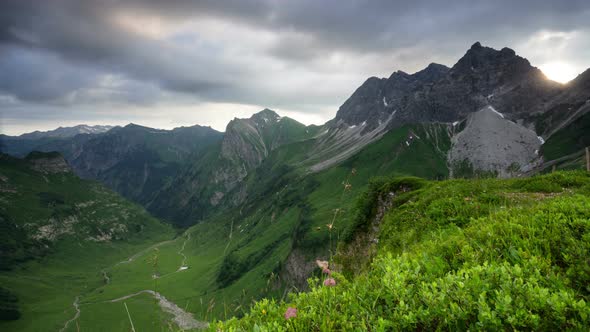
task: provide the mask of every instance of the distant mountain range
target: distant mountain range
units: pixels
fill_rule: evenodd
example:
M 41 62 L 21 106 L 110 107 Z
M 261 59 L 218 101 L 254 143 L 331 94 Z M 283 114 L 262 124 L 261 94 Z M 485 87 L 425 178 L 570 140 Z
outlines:
M 410 134 L 404 144 L 408 147 L 418 140 L 432 140 L 447 166 L 430 176 L 471 176 L 486 174 L 513 176 L 533 171 L 549 160 L 571 155 L 575 163 L 576 155 L 590 140 L 582 123 L 588 123 L 590 104 L 590 69 L 566 85 L 548 80 L 540 70 L 508 48 L 497 50 L 483 46 L 478 42 L 451 68 L 434 63 L 411 75 L 398 70 L 388 78 L 371 77 L 358 88 L 339 109 L 334 119 L 321 126 L 306 126 L 266 109 L 248 119 L 233 119 L 224 133 L 198 126 L 168 130 L 158 130 L 131 124 L 122 128 L 105 126 L 61 128 L 48 132 L 37 132 L 16 137 L 2 136 L 2 152 L 22 156 L 33 150 L 61 152 L 80 176 L 98 180 L 127 197 L 144 205 L 154 214 L 180 225 L 190 225 L 226 203 L 235 207 L 247 200 L 249 193 L 247 179 L 281 147 L 298 143 L 305 151 L 292 157 L 285 166 L 312 172 L 320 172 L 342 163 L 391 132 L 408 125 L 420 124 L 428 128 L 427 137 Z M 438 144 L 448 139 L 449 144 Z M 557 142 L 551 137 L 561 137 Z
M 54 130 L 46 131 L 35 131 L 30 133 L 26 133 L 19 136 L 18 137 L 22 139 L 29 139 L 52 138 L 67 138 L 75 136 L 79 134 L 97 134 L 106 132 L 114 128 L 114 126 L 104 125 L 99 125 L 91 126 L 82 124 L 77 126 L 69 127 L 60 127 Z

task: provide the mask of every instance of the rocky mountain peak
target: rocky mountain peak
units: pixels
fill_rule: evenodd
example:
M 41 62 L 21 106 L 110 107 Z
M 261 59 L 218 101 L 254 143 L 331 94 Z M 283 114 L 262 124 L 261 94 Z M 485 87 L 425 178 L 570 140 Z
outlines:
M 476 41 L 470 48 L 470 50 L 477 50 L 483 48 L 480 42 L 478 41 Z
M 426 68 L 411 75 L 414 79 L 426 83 L 435 82 L 441 79 L 449 72 L 450 68 L 444 65 L 435 63 L 430 63 Z
M 505 73 L 520 74 L 528 72 L 534 69 L 526 59 L 516 55 L 515 51 L 506 47 L 498 51 L 490 47 L 484 47 L 477 41 L 452 68 L 452 72 L 456 74 L 468 74 L 489 72 L 500 73 Z
M 144 130 L 155 130 L 155 129 L 147 127 L 138 124 L 132 123 L 130 123 L 121 128 L 129 131 Z
M 411 78 L 411 75 L 401 70 L 397 70 L 392 73 L 389 78 L 390 80 L 394 79 L 398 79 L 407 80 Z M 368 80 L 366 81 L 373 80 L 383 80 L 376 77 L 372 77 Z
M 253 115 L 250 119 L 260 126 L 264 126 L 278 122 L 281 118 L 277 113 L 272 110 L 268 109 L 265 109 Z

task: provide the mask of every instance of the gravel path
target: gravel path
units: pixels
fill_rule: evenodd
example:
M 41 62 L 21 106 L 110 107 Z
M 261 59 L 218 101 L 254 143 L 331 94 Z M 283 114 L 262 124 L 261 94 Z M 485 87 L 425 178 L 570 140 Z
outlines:
M 107 301 L 113 303 L 123 301 L 141 294 L 149 294 L 155 297 L 158 301 L 159 306 L 162 310 L 171 314 L 174 316 L 174 322 L 182 329 L 203 329 L 208 327 L 210 325 L 208 323 L 195 320 L 193 316 L 189 313 L 185 311 L 159 293 L 151 290 L 143 290 L 136 293 L 131 294 L 115 299 Z

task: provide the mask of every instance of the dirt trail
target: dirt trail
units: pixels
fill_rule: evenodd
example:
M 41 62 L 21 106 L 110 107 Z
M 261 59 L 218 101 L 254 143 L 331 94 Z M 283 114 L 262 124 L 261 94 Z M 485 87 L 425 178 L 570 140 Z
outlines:
M 79 296 L 77 296 L 74 301 L 73 303 L 74 309 L 75 307 L 76 312 L 75 316 L 71 319 L 67 321 L 64 325 L 64 327 L 59 331 L 61 332 L 65 331 L 68 327 L 68 326 L 71 322 L 75 321 L 79 318 L 80 314 L 79 303 Z
M 191 237 L 191 233 L 186 233 L 186 237 L 182 245 L 180 250 L 177 253 L 183 258 L 179 267 L 176 271 L 171 272 L 158 276 L 153 277 L 159 279 L 160 279 L 188 269 L 189 268 L 186 264 L 187 257 L 184 253 L 185 248 L 187 243 L 190 239 Z
M 185 311 L 159 293 L 152 290 L 143 290 L 136 293 L 130 294 L 113 300 L 107 301 L 113 303 L 123 301 L 130 298 L 137 296 L 141 294 L 149 294 L 153 296 L 158 300 L 158 304 L 162 310 L 171 314 L 174 316 L 174 322 L 182 329 L 188 330 L 189 329 L 201 329 L 208 328 L 209 324 L 207 322 L 203 322 L 195 320 L 193 316 L 189 313 Z
M 183 257 L 183 259 L 179 268 L 178 271 L 183 270 L 186 268 L 186 262 L 187 258 L 185 254 L 184 253 L 185 247 L 188 241 L 190 240 L 191 235 L 192 234 L 187 232 L 187 236 L 181 248 L 177 253 Z

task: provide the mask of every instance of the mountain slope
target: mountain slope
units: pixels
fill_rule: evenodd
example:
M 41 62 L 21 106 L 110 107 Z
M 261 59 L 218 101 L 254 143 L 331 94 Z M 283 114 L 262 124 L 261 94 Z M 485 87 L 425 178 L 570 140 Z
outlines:
M 178 258 L 177 264 L 163 264 L 157 269 L 160 276 L 157 280 L 158 292 L 174 303 L 187 305 L 188 310 L 198 321 L 222 317 L 227 310 L 235 311 L 248 307 L 252 300 L 265 296 L 281 297 L 284 291 L 293 286 L 304 287 L 315 257 L 326 257 L 330 242 L 326 232 L 320 231 L 331 218 L 335 208 L 349 209 L 357 194 L 362 191 L 370 177 L 395 172 L 425 175 L 436 174 L 442 178 L 446 176 L 446 155 L 444 151 L 450 147 L 449 129 L 448 125 L 417 125 L 403 127 L 389 133 L 382 140 L 371 145 L 348 163 L 323 172 L 310 174 L 295 165 L 305 151 L 299 142 L 284 145 L 272 151 L 259 167 L 252 171 L 243 181 L 248 187 L 248 195 L 240 206 L 223 205 L 217 212 L 195 225 L 188 228 L 183 235 L 172 242 L 157 246 L 159 257 L 179 257 L 179 251 L 186 255 L 185 259 Z M 108 270 L 111 278 L 118 281 L 89 292 L 84 300 L 86 312 L 95 310 L 115 315 L 119 307 L 101 302 L 154 287 L 153 272 L 146 263 L 150 253 L 142 253 L 133 262 Z M 351 224 L 351 213 L 345 213 L 335 228 L 341 235 Z M 352 186 L 343 196 L 343 182 L 357 165 L 357 174 L 348 178 Z M 99 321 L 83 315 L 78 322 L 86 326 L 91 323 L 105 326 Z M 189 268 L 179 271 L 179 263 Z M 124 322 L 125 317 L 116 317 Z M 336 246 L 336 236 L 332 245 Z
M 211 146 L 207 151 L 190 162 L 169 185 L 165 186 L 149 204 L 148 209 L 160 217 L 171 220 L 180 225 L 191 225 L 211 212 L 224 201 L 226 195 L 237 188 L 245 189 L 238 185 L 276 149 L 286 144 L 303 141 L 314 134 L 318 130 L 313 127 L 307 127 L 287 117 L 280 117 L 273 111 L 266 109 L 247 119 L 234 119 L 228 125 L 222 141 L 218 144 Z M 241 203 L 247 195 L 247 191 L 243 191 L 238 195 L 234 195 L 228 205 L 233 206 Z
M 131 124 L 122 128 L 118 128 L 84 143 L 76 154 L 71 157 L 71 164 L 77 174 L 84 178 L 99 180 L 106 185 L 126 197 L 143 204 L 147 203 L 152 197 L 154 192 L 165 185 L 182 167 L 187 160 L 193 155 L 197 155 L 210 145 L 218 142 L 221 138 L 221 134 L 210 128 L 198 126 L 177 128 L 169 131 L 165 130 L 158 130 Z

